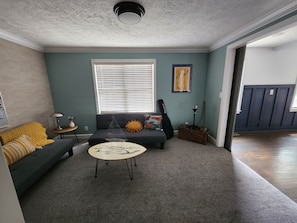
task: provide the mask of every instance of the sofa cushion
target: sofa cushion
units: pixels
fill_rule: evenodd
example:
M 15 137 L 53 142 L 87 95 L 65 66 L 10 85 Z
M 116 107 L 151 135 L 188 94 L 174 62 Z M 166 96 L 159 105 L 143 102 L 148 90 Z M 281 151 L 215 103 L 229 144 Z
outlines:
M 139 132 L 141 131 L 143 127 L 141 122 L 137 120 L 131 120 L 130 122 L 129 120 L 125 127 L 128 132 Z
M 145 119 L 145 125 L 144 125 L 146 129 L 153 129 L 160 130 L 161 128 L 162 115 L 152 115 L 146 114 L 144 115 Z
M 44 146 L 43 149 L 39 149 L 30 154 L 9 166 L 11 174 L 15 187 L 18 196 L 22 195 L 30 186 L 34 183 L 44 174 L 56 163 L 63 157 L 66 152 L 71 152 L 74 145 L 73 139 L 56 139 L 55 142 Z
M 24 135 L 23 135 L 18 138 L 14 140 L 9 142 L 2 146 L 2 149 L 8 165 L 10 165 L 14 163 L 22 158 L 35 151 L 36 150 L 34 146 L 30 141 L 28 136 Z
M 141 144 L 145 144 L 156 143 L 160 142 L 161 143 L 165 143 L 166 141 L 166 136 L 164 132 L 162 131 L 147 129 L 143 129 L 142 131 L 138 132 L 131 132 L 125 131 L 125 136 L 127 139 L 127 141 L 136 143 Z M 98 129 L 89 139 L 89 145 L 92 146 L 97 144 L 106 142 L 106 140 L 109 136 L 108 130 L 107 132 L 106 129 Z M 122 130 L 118 129 L 114 132 L 116 135 L 116 131 L 120 131 Z
M 110 141 L 109 139 L 111 138 L 126 139 L 125 133 L 124 135 L 122 135 L 123 133 L 122 129 L 113 129 L 112 132 L 111 132 L 106 129 L 98 129 L 100 130 L 96 130 L 96 132 L 90 137 L 88 141 L 89 141 L 89 145 L 92 146 L 101 143 L 105 142 Z
M 26 124 L 10 130 L 0 133 L 0 138 L 2 145 L 3 145 L 21 136 L 21 135 L 25 135 L 29 136 L 31 143 L 36 147 L 43 146 L 54 142 L 55 141 L 51 139 L 47 139 L 46 129 L 43 127 L 41 123 L 37 122 L 33 122 Z
M 128 121 L 137 120 L 141 122 L 143 127 L 145 123 L 145 115 L 153 115 L 152 117 L 153 119 L 155 115 L 158 120 L 159 128 L 161 124 L 162 115 L 155 113 L 146 113 L 141 112 L 137 113 L 125 113 L 103 114 L 96 114 L 96 125 L 97 129 L 88 140 L 90 146 L 94 146 L 94 145 L 108 141 L 110 141 L 109 138 L 113 138 L 120 139 L 124 138 L 125 141 L 132 142 L 140 144 L 150 144 L 161 143 L 161 148 L 163 148 L 164 144 L 167 140 L 166 135 L 160 127 L 159 130 L 144 128 L 139 132 L 133 132 L 125 131 L 125 127 Z M 112 123 L 116 123 L 117 128 L 110 128 Z
M 144 129 L 140 132 L 134 133 L 129 132 L 125 132 L 127 138 L 129 142 L 132 142 L 137 143 L 143 145 L 148 144 L 161 143 L 165 143 L 167 139 L 165 134 L 163 131 L 159 130 Z

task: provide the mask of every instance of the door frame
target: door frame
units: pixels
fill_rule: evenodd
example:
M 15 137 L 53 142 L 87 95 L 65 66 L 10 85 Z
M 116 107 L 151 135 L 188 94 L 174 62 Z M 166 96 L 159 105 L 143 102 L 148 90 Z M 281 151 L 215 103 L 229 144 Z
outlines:
M 226 51 L 223 82 L 222 85 L 222 90 L 220 94 L 221 101 L 220 106 L 217 135 L 215 144 L 219 147 L 224 147 L 225 141 L 226 132 L 226 128 L 228 120 L 228 116 L 230 100 L 232 83 L 234 67 L 235 59 L 236 49 L 248 44 L 248 43 L 268 36 L 281 31 L 292 27 L 297 25 L 297 14 L 285 20 L 271 26 L 233 43 L 227 46 Z
M 243 74 L 244 61 L 246 49 L 246 45 L 236 49 L 233 77 L 232 78 L 232 82 L 229 108 L 227 125 L 226 128 L 226 133 L 224 146 L 227 150 L 231 151 L 232 140 L 233 136 L 236 118 L 236 113 L 238 104 L 239 94 L 240 91 Z

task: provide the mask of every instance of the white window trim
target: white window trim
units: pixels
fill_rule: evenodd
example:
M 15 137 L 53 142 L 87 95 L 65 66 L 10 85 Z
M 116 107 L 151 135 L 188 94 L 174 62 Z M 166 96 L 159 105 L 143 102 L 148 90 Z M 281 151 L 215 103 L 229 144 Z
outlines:
M 126 64 L 149 63 L 153 63 L 154 65 L 154 73 L 152 83 L 152 87 L 154 92 L 154 96 L 152 99 L 153 112 L 156 112 L 156 82 L 156 59 L 91 59 L 91 64 L 93 76 L 93 85 L 95 95 L 96 107 L 97 114 L 100 114 L 101 112 L 100 106 L 98 102 L 99 100 L 98 101 L 99 96 L 97 90 L 97 82 L 96 77 L 95 66 L 93 65 L 102 63 L 106 64 L 111 63 L 109 64 L 120 63 Z

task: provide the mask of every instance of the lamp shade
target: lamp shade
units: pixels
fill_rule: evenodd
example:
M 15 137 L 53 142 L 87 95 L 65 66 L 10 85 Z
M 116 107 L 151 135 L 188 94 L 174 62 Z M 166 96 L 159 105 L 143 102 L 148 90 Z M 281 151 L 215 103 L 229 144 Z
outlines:
M 64 116 L 64 114 L 60 112 L 55 112 L 51 114 L 51 117 L 59 118 Z
M 144 8 L 140 4 L 132 2 L 124 1 L 126 2 L 121 2 L 116 4 L 113 9 L 118 18 L 122 23 L 131 25 L 139 23 L 145 12 Z

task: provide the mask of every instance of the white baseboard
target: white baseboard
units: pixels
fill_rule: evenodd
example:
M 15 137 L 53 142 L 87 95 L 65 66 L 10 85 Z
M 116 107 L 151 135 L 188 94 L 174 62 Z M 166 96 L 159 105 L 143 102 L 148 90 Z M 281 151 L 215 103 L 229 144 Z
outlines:
M 208 134 L 208 141 L 213 144 L 217 146 L 217 143 L 216 145 L 217 141 L 215 138 Z

